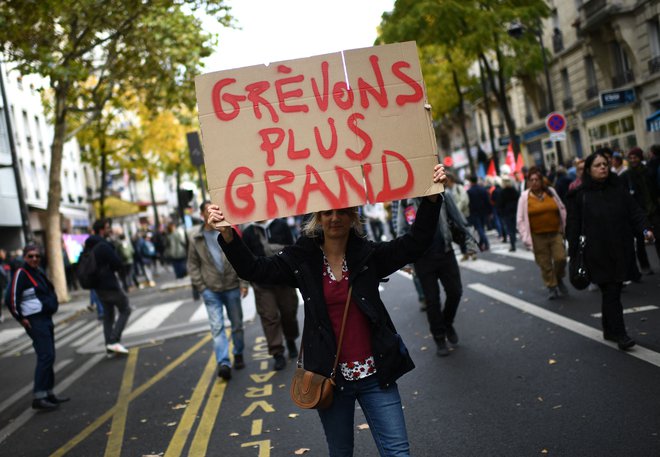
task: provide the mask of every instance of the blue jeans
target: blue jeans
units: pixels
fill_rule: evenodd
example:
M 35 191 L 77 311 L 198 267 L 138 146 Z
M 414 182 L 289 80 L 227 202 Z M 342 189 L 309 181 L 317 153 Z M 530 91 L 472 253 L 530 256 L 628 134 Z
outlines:
M 228 317 L 231 324 L 233 348 L 233 355 L 243 354 L 244 346 L 243 321 L 243 314 L 239 288 L 234 288 L 229 290 L 216 292 L 209 289 L 202 290 L 202 297 L 206 306 L 214 344 L 214 349 L 218 364 L 231 366 L 229 355 L 229 346 L 224 324 L 223 305 L 227 308 Z
M 33 346 L 37 358 L 37 362 L 34 375 L 34 385 L 33 390 L 34 398 L 44 398 L 52 391 L 54 384 L 54 370 L 53 368 L 55 360 L 54 325 L 51 316 L 39 313 L 27 317 L 30 324 L 31 328 L 26 330 L 33 342 Z
M 346 381 L 339 387 L 335 388 L 333 402 L 330 408 L 318 411 L 324 430 L 329 449 L 329 457 L 353 457 L 354 439 L 354 423 L 355 399 L 360 403 L 376 445 L 381 456 L 409 456 L 409 445 L 401 401 L 396 383 L 392 384 L 385 389 L 379 388 L 377 376 L 373 375 L 358 381 Z

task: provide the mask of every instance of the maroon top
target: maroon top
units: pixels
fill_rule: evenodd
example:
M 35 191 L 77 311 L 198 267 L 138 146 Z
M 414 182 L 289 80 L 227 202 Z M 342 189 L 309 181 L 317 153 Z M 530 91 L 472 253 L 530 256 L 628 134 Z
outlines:
M 340 363 L 359 361 L 363 362 L 372 355 L 370 327 L 367 318 L 351 297 L 344 333 L 344 338 L 339 358 Z M 329 315 L 337 341 L 338 342 L 349 286 L 347 269 L 344 265 L 342 278 L 338 281 L 333 278 L 329 266 L 324 261 L 323 282 L 323 291 Z

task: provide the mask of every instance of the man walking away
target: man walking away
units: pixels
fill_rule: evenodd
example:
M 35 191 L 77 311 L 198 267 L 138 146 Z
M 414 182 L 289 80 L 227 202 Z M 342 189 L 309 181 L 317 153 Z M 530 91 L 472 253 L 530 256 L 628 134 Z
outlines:
M 269 354 L 274 357 L 274 370 L 281 370 L 285 368 L 286 362 L 284 355 L 283 334 L 289 354 L 289 358 L 294 359 L 298 357 L 296 339 L 299 335 L 299 330 L 297 318 L 298 299 L 295 289 L 287 286 L 252 283 L 255 296 L 256 307 L 268 345 Z M 270 256 L 275 255 L 285 246 L 293 244 L 294 240 L 288 225 L 285 219 L 275 219 L 268 221 L 262 221 L 251 224 L 243 230 L 243 239 L 247 247 L 257 256 Z
M 128 350 L 120 342 L 122 334 L 131 312 L 128 297 L 122 289 L 115 273 L 121 274 L 124 267 L 121 259 L 111 244 L 104 238 L 110 229 L 108 222 L 104 220 L 97 220 L 93 226 L 94 234 L 85 241 L 85 251 L 92 252 L 96 264 L 94 289 L 104 308 L 103 321 L 106 350 L 109 355 L 116 354 L 127 354 Z M 115 323 L 115 308 L 119 314 Z
M 225 332 L 224 323 L 223 307 L 225 307 L 231 324 L 234 361 L 234 369 L 241 369 L 245 366 L 243 355 L 244 346 L 243 323 L 243 314 L 241 302 L 241 298 L 247 295 L 248 283 L 239 279 L 234 269 L 226 259 L 217 241 L 218 232 L 208 225 L 208 216 L 207 207 L 212 203 L 206 200 L 201 207 L 201 216 L 204 222 L 200 228 L 193 228 L 189 235 L 188 270 L 193 285 L 201 294 L 207 309 L 218 367 L 218 376 L 227 381 L 231 378 L 231 364 L 229 356 L 229 343 Z
M 479 236 L 479 246 L 482 251 L 489 250 L 489 241 L 486 232 L 486 227 L 488 219 L 492 211 L 492 209 L 487 189 L 478 183 L 476 175 L 469 178 L 471 185 L 467 192 L 469 198 L 470 222 L 475 228 Z

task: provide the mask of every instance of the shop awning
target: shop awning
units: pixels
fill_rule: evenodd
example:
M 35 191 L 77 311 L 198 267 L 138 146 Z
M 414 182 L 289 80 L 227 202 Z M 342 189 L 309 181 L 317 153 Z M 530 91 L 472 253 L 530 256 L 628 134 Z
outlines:
M 647 131 L 652 132 L 660 131 L 660 110 L 658 110 L 650 116 L 646 118 L 646 123 Z
M 138 204 L 132 202 L 126 201 L 114 196 L 109 196 L 104 198 L 104 209 L 105 217 L 110 218 L 123 217 L 137 214 L 142 211 L 142 207 Z M 97 218 L 100 217 L 100 203 L 98 199 L 93 202 L 95 213 Z

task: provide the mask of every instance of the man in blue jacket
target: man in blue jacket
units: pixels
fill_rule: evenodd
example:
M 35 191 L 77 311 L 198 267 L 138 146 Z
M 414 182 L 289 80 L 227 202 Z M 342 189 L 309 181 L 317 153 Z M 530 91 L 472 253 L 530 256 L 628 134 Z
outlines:
M 41 259 L 40 247 L 29 243 L 23 250 L 24 263 L 13 273 L 11 284 L 7 291 L 7 304 L 12 315 L 24 328 L 32 340 L 34 349 L 37 356 L 37 365 L 35 370 L 32 408 L 45 411 L 56 409 L 60 403 L 68 401 L 70 398 L 58 397 L 53 393 L 54 379 L 54 371 L 53 367 L 55 359 L 54 328 L 52 316 L 58 310 L 58 300 L 53 286 L 46 276 L 39 267 Z
M 127 295 L 122 289 L 115 273 L 121 273 L 123 269 L 123 262 L 114 248 L 104 237 L 110 232 L 110 224 L 105 220 L 97 220 L 93 226 L 94 235 L 90 236 L 85 242 L 85 251 L 93 251 L 97 268 L 94 288 L 104 308 L 103 321 L 106 350 L 109 355 L 116 354 L 127 354 L 128 350 L 120 343 L 122 333 L 130 315 L 131 311 Z M 120 313 L 115 323 L 115 309 Z

